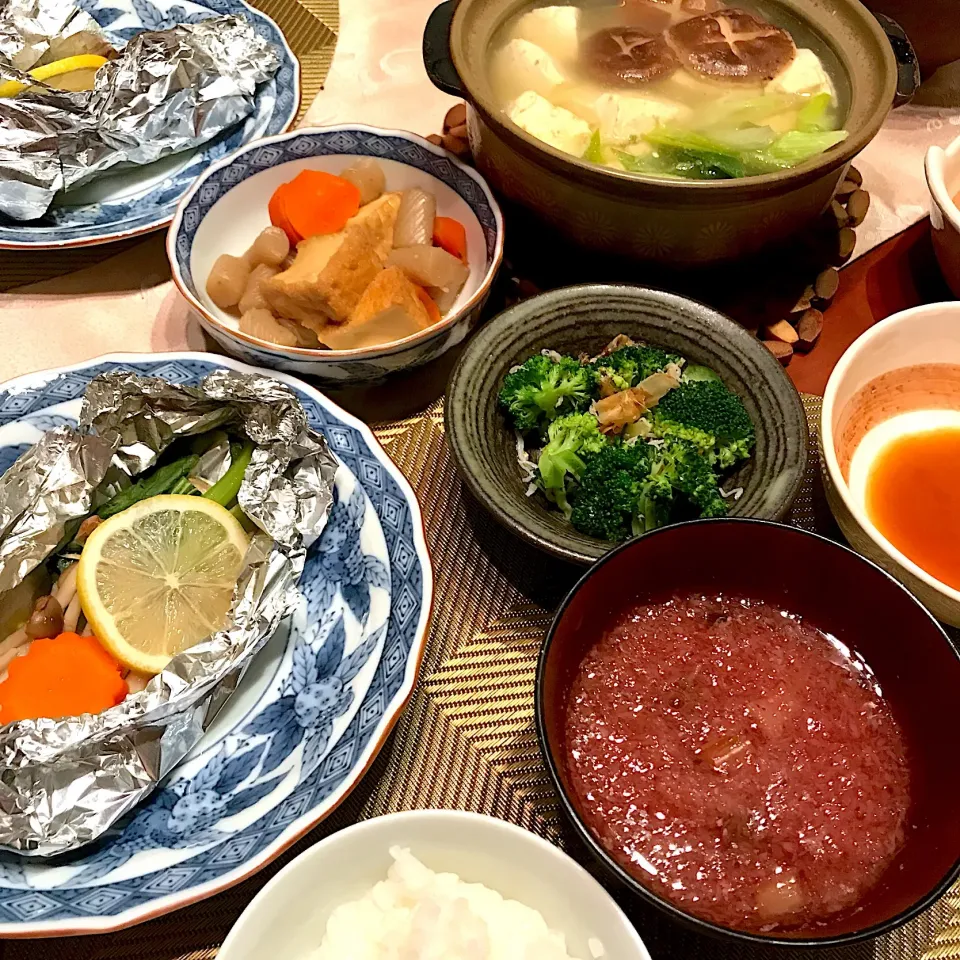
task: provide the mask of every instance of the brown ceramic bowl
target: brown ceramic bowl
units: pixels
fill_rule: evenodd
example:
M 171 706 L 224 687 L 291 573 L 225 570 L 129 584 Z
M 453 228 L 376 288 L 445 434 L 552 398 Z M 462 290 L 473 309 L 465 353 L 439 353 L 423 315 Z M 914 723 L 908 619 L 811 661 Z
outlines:
M 491 89 L 486 60 L 496 31 L 508 18 L 529 5 L 529 0 L 459 0 L 451 22 L 452 0 L 434 10 L 424 40 L 424 60 L 432 81 L 443 89 L 466 98 L 471 107 L 468 114 L 470 142 L 476 164 L 497 191 L 531 209 L 550 226 L 591 249 L 672 264 L 717 262 L 752 254 L 799 231 L 816 219 L 828 204 L 851 159 L 876 135 L 892 104 L 897 85 L 897 65 L 890 43 L 878 22 L 858 0 L 775 0 L 785 27 L 800 28 L 806 42 L 834 71 L 842 97 L 849 105 L 845 126 L 851 135 L 842 144 L 792 169 L 737 180 L 681 181 L 611 170 L 570 156 L 532 137 L 505 117 Z
M 720 519 L 666 527 L 624 545 L 596 564 L 577 584 L 558 610 L 541 652 L 536 680 L 535 709 L 540 744 L 565 814 L 609 875 L 630 893 L 702 933 L 733 940 L 808 948 L 847 944 L 882 934 L 908 921 L 939 898 L 960 875 L 960 819 L 956 815 L 956 797 L 960 787 L 960 769 L 953 761 L 956 724 L 955 701 L 960 685 L 960 658 L 940 626 L 912 595 L 879 567 L 833 541 L 792 527 L 754 520 Z M 904 848 L 856 908 L 824 922 L 814 933 L 804 930 L 794 936 L 747 933 L 703 921 L 674 906 L 625 872 L 586 826 L 569 779 L 564 738 L 564 714 L 570 684 L 586 652 L 599 639 L 610 620 L 632 606 L 698 593 L 725 592 L 771 602 L 802 616 L 862 654 L 872 668 L 906 738 L 910 760 L 912 797 Z

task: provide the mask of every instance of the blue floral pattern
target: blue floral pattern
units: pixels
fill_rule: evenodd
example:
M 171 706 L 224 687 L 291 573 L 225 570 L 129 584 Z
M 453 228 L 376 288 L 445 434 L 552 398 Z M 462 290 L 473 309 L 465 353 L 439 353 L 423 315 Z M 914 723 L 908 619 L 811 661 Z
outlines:
M 59 205 L 55 204 L 41 220 L 26 224 L 0 216 L 0 244 L 38 248 L 104 241 L 161 227 L 170 222 L 178 203 L 200 173 L 213 162 L 258 137 L 279 133 L 288 128 L 297 114 L 300 95 L 299 66 L 279 27 L 268 17 L 241 0 L 182 0 L 170 4 L 162 0 L 80 0 L 78 5 L 101 25 L 112 43 L 121 46 L 143 30 L 166 29 L 178 23 L 192 23 L 225 13 L 241 13 L 249 19 L 257 33 L 276 45 L 282 61 L 277 75 L 259 87 L 254 98 L 254 112 L 247 120 L 199 148 L 192 154 L 185 154 L 183 166 L 143 190 L 125 194 L 121 199 Z
M 323 535 L 309 552 L 301 585 L 304 598 L 278 671 L 248 714 L 218 742 L 178 768 L 167 782 L 95 846 L 53 863 L 0 855 L 0 936 L 32 930 L 54 933 L 61 927 L 107 930 L 134 916 L 177 907 L 177 900 L 193 899 L 198 885 L 211 894 L 269 858 L 320 819 L 357 780 L 412 687 L 429 611 L 429 561 L 422 541 L 416 504 L 403 480 L 366 429 L 311 389 L 290 380 L 313 424 L 322 431 L 343 465 L 337 474 L 336 499 Z M 91 378 L 104 370 L 127 368 L 180 383 L 194 383 L 219 366 L 247 369 L 232 361 L 195 354 L 97 361 L 80 370 L 27 376 L 0 389 L 0 455 L 7 454 L 18 426 L 55 408 L 69 412 Z

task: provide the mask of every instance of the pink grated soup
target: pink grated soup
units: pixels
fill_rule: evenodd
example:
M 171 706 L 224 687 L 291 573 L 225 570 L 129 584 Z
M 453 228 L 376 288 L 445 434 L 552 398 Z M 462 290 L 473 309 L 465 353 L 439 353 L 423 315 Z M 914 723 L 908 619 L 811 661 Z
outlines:
M 586 656 L 571 687 L 564 718 L 568 773 L 582 817 L 602 844 L 632 876 L 683 910 L 716 924 L 755 932 L 802 931 L 839 912 L 851 910 L 889 865 L 902 844 L 909 799 L 909 777 L 903 736 L 867 664 L 842 644 L 798 618 L 765 603 L 735 598 L 695 596 L 639 608 L 620 618 Z

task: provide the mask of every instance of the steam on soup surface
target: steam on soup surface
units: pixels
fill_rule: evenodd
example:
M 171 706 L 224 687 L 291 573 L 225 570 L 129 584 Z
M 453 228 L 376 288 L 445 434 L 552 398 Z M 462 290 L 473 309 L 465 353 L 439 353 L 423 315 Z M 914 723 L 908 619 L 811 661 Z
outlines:
M 791 167 L 844 141 L 836 84 L 815 50 L 798 46 L 792 33 L 752 10 L 722 6 L 714 0 L 623 0 L 613 3 L 537 7 L 506 21 L 496 40 L 490 66 L 492 86 L 507 116 L 529 134 L 562 151 L 614 169 L 688 179 L 723 179 L 756 175 Z

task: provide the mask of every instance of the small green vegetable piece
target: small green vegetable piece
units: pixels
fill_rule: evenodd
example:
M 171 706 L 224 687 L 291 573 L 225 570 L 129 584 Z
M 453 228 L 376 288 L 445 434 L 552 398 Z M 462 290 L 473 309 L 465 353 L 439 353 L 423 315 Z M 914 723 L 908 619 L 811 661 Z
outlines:
M 793 130 L 784 134 L 763 150 L 744 154 L 744 163 L 748 171 L 759 173 L 792 167 L 827 150 L 846 139 L 848 135 L 846 131 L 811 131 Z
M 749 456 L 755 441 L 755 430 L 741 399 L 718 380 L 701 380 L 684 383 L 664 396 L 652 412 L 653 431 L 659 437 L 688 440 L 703 452 L 710 455 L 718 469 L 724 469 Z
M 681 382 L 701 381 L 720 381 L 719 376 L 710 368 L 706 366 L 698 364 L 688 364 L 683 370 L 681 378 Z
M 501 405 L 510 417 L 515 427 L 522 432 L 545 429 L 552 420 L 570 413 L 586 411 L 595 396 L 596 378 L 594 371 L 571 357 L 563 357 L 558 361 L 536 354 L 505 377 L 499 397 Z
M 239 490 L 242 484 L 246 469 L 250 462 L 254 448 L 253 442 L 246 441 L 238 455 L 233 458 L 231 465 L 223 476 L 208 490 L 203 494 L 204 498 L 212 500 L 225 507 L 229 507 L 236 499 Z
M 177 481 L 177 483 L 170 489 L 169 493 L 177 495 L 197 495 L 200 491 L 185 477 Z
M 592 133 L 591 138 L 583 155 L 583 159 L 591 163 L 602 164 L 605 162 L 605 152 L 601 142 L 599 128 Z
M 190 454 L 163 466 L 142 477 L 133 484 L 118 493 L 97 510 L 97 515 L 104 520 L 143 500 L 170 492 L 182 478 L 187 477 L 199 459 L 196 455 Z
M 670 354 L 660 349 L 639 344 L 620 348 L 607 356 L 599 358 L 591 364 L 599 378 L 608 377 L 620 391 L 635 385 L 652 374 L 664 370 L 669 363 L 683 364 L 683 358 L 677 355 Z
M 817 132 L 831 130 L 833 126 L 832 118 L 829 113 L 832 102 L 832 98 L 829 93 L 823 92 L 810 98 L 798 112 L 797 129 L 803 132 Z
M 252 533 L 257 529 L 256 525 L 244 512 L 237 503 L 231 508 L 230 512 L 240 523 L 247 533 Z
M 590 413 L 568 415 L 553 421 L 548 428 L 548 442 L 541 452 L 538 462 L 540 482 L 546 496 L 560 507 L 569 518 L 568 488 L 571 478 L 578 480 L 585 469 L 584 456 L 598 452 L 608 446 L 609 442 L 599 430 L 597 419 Z

